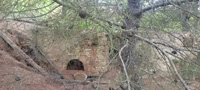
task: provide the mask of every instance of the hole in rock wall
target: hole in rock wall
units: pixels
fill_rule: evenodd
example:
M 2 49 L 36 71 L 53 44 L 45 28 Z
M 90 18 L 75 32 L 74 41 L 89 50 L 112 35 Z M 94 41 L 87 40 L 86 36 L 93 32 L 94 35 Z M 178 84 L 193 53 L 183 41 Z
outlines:
M 72 59 L 74 60 L 71 60 L 68 62 L 66 70 L 84 70 L 84 68 L 83 64 L 80 60 L 76 59 Z

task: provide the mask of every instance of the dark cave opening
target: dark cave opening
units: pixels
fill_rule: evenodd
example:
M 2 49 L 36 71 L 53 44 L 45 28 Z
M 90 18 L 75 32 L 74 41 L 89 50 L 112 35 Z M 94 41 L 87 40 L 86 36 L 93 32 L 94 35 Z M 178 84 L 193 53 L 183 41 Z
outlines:
M 74 60 L 71 60 L 68 62 L 66 70 L 83 70 L 84 72 L 84 67 L 82 62 L 81 61 L 77 59 L 72 59 Z

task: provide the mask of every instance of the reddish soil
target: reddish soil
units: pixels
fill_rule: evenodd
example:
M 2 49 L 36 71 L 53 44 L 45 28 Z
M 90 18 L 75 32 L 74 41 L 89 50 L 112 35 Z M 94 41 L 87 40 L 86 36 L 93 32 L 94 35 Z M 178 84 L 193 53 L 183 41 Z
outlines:
M 19 55 L 15 52 L 13 50 L 1 37 L 0 40 L 0 90 L 94 90 L 97 88 L 96 85 L 97 82 L 93 82 L 90 80 L 85 81 L 88 74 L 89 73 L 81 70 L 66 70 L 60 73 L 64 76 L 65 79 L 59 79 L 54 76 L 56 75 L 43 76 L 36 71 L 31 67 L 26 65 L 25 62 L 21 62 L 21 60 L 20 55 Z M 16 32 L 15 34 L 11 34 L 7 33 L 7 36 L 17 44 L 21 41 L 17 38 Z M 104 88 L 99 90 L 105 90 L 105 88 L 108 89 L 109 85 L 105 84 L 99 86 L 100 88 L 102 87 Z M 105 81 L 103 82 L 109 82 L 107 81 L 103 80 Z M 77 83 L 77 82 L 81 82 L 82 83 Z
M 9 55 L 10 54 L 3 51 L 0 51 L 0 90 L 63 90 L 63 87 L 61 83 L 56 83 L 48 77 L 45 77 L 37 73 L 31 68 L 30 68 L 23 64 L 19 62 L 15 59 Z
M 0 90 L 95 90 L 96 86 L 95 85 L 97 84 L 89 81 L 82 80 L 82 74 L 80 76 L 80 82 L 86 82 L 84 83 L 66 83 L 65 85 L 63 84 L 61 79 L 56 79 L 52 76 L 49 76 L 45 77 L 35 71 L 33 68 L 29 67 L 18 61 L 14 58 L 8 53 L 4 51 L 0 51 Z M 65 78 L 65 80 L 69 80 L 71 81 L 75 80 L 73 75 L 77 73 L 79 74 L 85 72 L 76 70 L 71 70 L 62 73 Z M 102 90 L 106 90 L 105 87 L 109 88 L 108 87 L 108 85 L 99 85 L 101 86 L 105 89 L 99 89 Z
M 182 84 L 178 79 L 177 77 L 174 81 L 172 78 L 168 77 L 164 77 L 160 78 L 162 77 L 158 77 L 156 78 L 143 78 L 143 86 L 145 87 L 142 87 L 146 90 L 185 90 L 185 89 Z M 185 80 L 187 84 L 190 88 L 192 90 L 200 90 L 200 82 L 199 82 L 196 80 Z
M 77 71 L 73 70 L 66 73 L 63 73 L 63 77 L 64 75 L 66 79 L 59 79 L 52 75 L 47 76 L 43 76 L 40 74 L 35 70 L 32 67 L 28 66 L 23 62 L 18 61 L 20 57 L 20 55 L 16 55 L 18 54 L 14 52 L 9 45 L 5 43 L 5 42 L 1 37 L 0 39 L 0 90 L 94 90 L 94 88 L 92 88 L 92 83 L 88 83 L 84 84 L 80 83 L 81 84 L 73 83 L 66 83 L 65 81 L 70 80 L 74 80 L 74 79 L 73 75 L 78 72 Z M 19 43 L 19 42 L 15 35 L 10 35 L 12 34 L 7 33 L 8 37 L 12 39 L 16 44 Z

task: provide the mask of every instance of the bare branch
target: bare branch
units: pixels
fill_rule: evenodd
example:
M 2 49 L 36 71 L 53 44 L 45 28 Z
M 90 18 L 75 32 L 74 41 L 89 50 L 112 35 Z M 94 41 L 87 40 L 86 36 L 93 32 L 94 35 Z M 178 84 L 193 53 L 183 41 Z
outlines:
M 168 2 L 165 2 L 155 5 L 145 8 L 135 13 L 135 14 L 139 14 L 144 13 L 152 9 L 155 9 L 160 7 L 164 7 L 169 5 L 180 4 L 188 2 L 188 0 L 184 0 L 178 1 L 173 2 L 169 0 Z M 199 1 L 197 0 L 190 0 L 190 2 Z M 179 9 L 183 10 L 184 11 L 186 10 L 181 9 L 181 6 Z M 194 14 L 193 13 L 193 15 L 194 15 Z M 195 16 L 196 16 L 196 15 L 195 14 Z
M 135 13 L 136 14 L 143 13 L 148 11 L 152 9 L 156 9 L 157 8 L 166 6 L 171 5 L 171 2 L 165 2 L 155 5 L 145 8 L 140 11 Z M 178 1 L 173 3 L 185 3 L 187 1 L 185 0 L 183 1 Z
M 171 2 L 170 3 L 177 8 L 181 9 L 181 10 L 190 14 L 198 18 L 200 18 L 200 16 L 197 15 L 193 13 L 192 12 L 185 9 L 177 5 L 175 4 L 177 3 Z
M 138 35 L 136 35 L 134 36 L 150 44 L 151 45 L 152 45 L 161 52 L 162 52 L 163 55 L 166 56 L 166 57 L 171 65 L 176 75 L 181 82 L 185 88 L 186 90 L 190 90 L 189 86 L 188 86 L 184 80 L 178 72 L 173 61 L 172 62 L 171 57 L 170 59 L 165 51 L 164 51 L 159 47 L 151 41 Z
M 119 54 L 120 59 L 122 63 L 125 74 L 127 79 L 128 89 L 129 90 L 131 90 L 130 81 L 127 71 L 124 61 L 122 58 L 121 54 L 123 49 L 128 46 L 128 40 L 127 40 L 125 45 L 120 49 Z

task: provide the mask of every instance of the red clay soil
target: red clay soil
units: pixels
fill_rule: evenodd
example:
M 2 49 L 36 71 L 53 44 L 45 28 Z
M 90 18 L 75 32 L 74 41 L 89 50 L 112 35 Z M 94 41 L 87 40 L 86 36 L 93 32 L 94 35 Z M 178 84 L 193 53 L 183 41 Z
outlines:
M 17 53 L 13 51 L 11 47 L 1 38 L 0 39 L 0 90 L 95 90 L 96 86 L 95 87 L 95 83 L 87 81 L 88 82 L 85 81 L 87 73 L 79 70 L 70 70 L 62 72 L 61 72 L 65 79 L 56 79 L 55 76 L 43 76 L 29 66 L 28 66 L 23 62 L 18 61 L 20 57 L 18 57 Z M 16 44 L 20 42 L 19 41 L 16 37 L 18 35 L 7 33 L 8 37 L 16 43 Z M 64 85 L 64 81 L 66 82 L 69 80 L 78 80 L 81 82 L 87 82 L 85 83 L 65 83 Z M 101 90 L 105 90 L 105 85 L 100 85 L 104 87 L 104 89 L 99 89 Z
M 170 77 L 158 77 L 156 78 L 144 78 L 142 79 L 144 86 L 143 88 L 146 90 L 185 90 L 185 89 L 182 84 L 178 79 L 174 79 L 178 81 L 175 82 L 174 80 L 170 79 Z M 187 84 L 190 88 L 192 90 L 200 90 L 200 82 L 197 80 L 185 80 Z
M 35 72 L 34 70 L 19 62 L 15 59 L 9 55 L 10 54 L 3 51 L 0 51 L 0 90 L 64 90 L 62 83 L 58 83 L 54 81 L 50 78 L 52 77 L 45 77 Z
M 61 80 L 62 79 L 56 79 L 52 76 L 47 76 L 45 77 L 38 73 L 32 68 L 23 63 L 18 61 L 16 56 L 17 56 L 15 52 L 5 43 L 3 39 L 0 38 L 0 90 L 94 90 L 91 86 L 90 84 L 84 85 L 79 84 L 73 85 L 72 84 L 68 85 L 64 85 Z M 9 36 L 13 41 L 15 37 L 12 35 Z M 19 42 L 16 39 L 15 43 Z M 73 81 L 73 78 L 72 79 Z
M 11 56 L 10 55 L 9 53 L 2 51 L 0 51 L 0 90 L 96 90 L 94 85 L 96 84 L 89 82 L 77 84 L 78 83 L 71 83 L 63 84 L 61 79 L 56 79 L 51 76 L 45 77 L 38 73 L 33 69 L 27 66 L 20 62 L 19 62 Z M 67 76 L 69 77 L 68 78 L 64 80 L 73 80 L 73 78 L 72 73 L 76 73 L 77 71 L 75 70 L 70 72 L 73 72 L 71 73 L 66 73 L 68 74 L 63 76 Z M 106 90 L 104 89 L 99 89 L 102 90 Z M 71 77 L 68 76 L 70 76 L 71 74 Z

